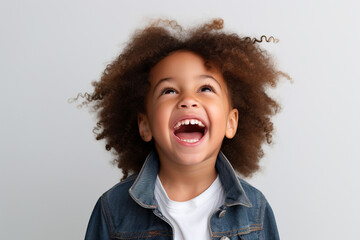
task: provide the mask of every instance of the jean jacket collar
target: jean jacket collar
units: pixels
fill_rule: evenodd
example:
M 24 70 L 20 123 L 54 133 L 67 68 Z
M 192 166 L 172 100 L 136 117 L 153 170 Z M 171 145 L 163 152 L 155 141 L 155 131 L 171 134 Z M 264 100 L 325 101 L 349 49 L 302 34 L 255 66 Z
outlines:
M 133 184 L 129 190 L 130 196 L 141 206 L 145 208 L 151 209 L 155 209 L 158 207 L 155 198 L 154 191 L 156 179 L 158 173 L 159 167 L 159 158 L 156 152 L 153 152 L 148 155 L 142 168 L 140 172 L 136 178 Z M 230 163 L 223 153 L 221 151 L 218 155 L 215 166 L 217 170 L 226 194 L 225 203 L 226 206 L 241 205 L 248 207 L 252 207 L 252 206 L 235 172 Z

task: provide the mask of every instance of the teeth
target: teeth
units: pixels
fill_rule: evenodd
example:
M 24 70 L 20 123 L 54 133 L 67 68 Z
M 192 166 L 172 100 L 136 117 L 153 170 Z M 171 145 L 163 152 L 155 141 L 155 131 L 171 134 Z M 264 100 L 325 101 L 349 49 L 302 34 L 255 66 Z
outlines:
M 194 143 L 199 141 L 199 139 L 183 139 L 179 138 L 181 141 L 190 143 Z
M 189 124 L 193 125 L 197 125 L 201 127 L 205 127 L 205 126 L 200 120 L 194 119 L 185 119 L 187 120 L 183 120 L 177 123 L 174 128 L 177 129 L 182 125 L 189 125 Z
M 201 127 L 205 127 L 205 125 L 201 122 L 199 120 L 197 124 Z

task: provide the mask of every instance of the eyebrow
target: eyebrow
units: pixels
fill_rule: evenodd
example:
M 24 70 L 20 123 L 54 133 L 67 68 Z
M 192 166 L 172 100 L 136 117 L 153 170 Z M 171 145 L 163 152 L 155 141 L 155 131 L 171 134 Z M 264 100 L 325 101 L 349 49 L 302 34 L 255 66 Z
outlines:
M 217 79 L 210 75 L 202 74 L 204 75 L 200 75 L 196 78 L 200 79 L 204 79 L 209 78 L 214 80 L 221 89 L 221 86 Z M 168 81 L 170 81 L 174 78 L 170 77 L 166 77 L 168 78 L 163 78 L 159 80 L 156 84 L 153 89 L 154 89 L 154 92 L 158 86 L 159 85 L 163 82 Z
M 200 75 L 199 78 L 203 79 L 208 78 L 213 79 L 221 89 L 221 86 L 217 79 L 210 75 Z
M 158 81 L 154 87 L 153 90 L 154 92 L 157 88 L 159 84 L 160 85 L 162 82 L 169 81 L 170 81 L 174 78 L 168 77 L 167 78 L 163 78 Z

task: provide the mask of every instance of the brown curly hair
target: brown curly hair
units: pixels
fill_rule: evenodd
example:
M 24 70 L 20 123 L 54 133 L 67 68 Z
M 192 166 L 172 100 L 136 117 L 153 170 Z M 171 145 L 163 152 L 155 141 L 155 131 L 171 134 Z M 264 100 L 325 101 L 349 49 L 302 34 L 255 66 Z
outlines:
M 91 108 L 98 113 L 98 122 L 95 128 L 97 140 L 106 139 L 106 150 L 114 150 L 117 166 L 122 169 L 125 179 L 130 172 L 138 172 L 141 168 L 146 157 L 155 148 L 153 142 L 144 142 L 138 132 L 137 117 L 140 112 L 145 113 L 145 97 L 149 88 L 149 73 L 153 66 L 171 53 L 178 50 L 185 50 L 193 52 L 201 56 L 210 68 L 209 63 L 216 66 L 222 74 L 228 86 L 233 107 L 238 109 L 239 115 L 237 133 L 233 139 L 224 139 L 221 149 L 228 158 L 235 170 L 247 177 L 260 168 L 258 162 L 263 155 L 262 144 L 266 141 L 269 145 L 272 141 L 273 124 L 269 118 L 280 110 L 278 103 L 266 94 L 266 87 L 275 87 L 280 77 L 287 75 L 277 70 L 267 52 L 260 48 L 257 43 L 262 41 L 263 37 L 259 40 L 223 32 L 223 19 L 215 19 L 208 23 L 186 31 L 174 21 L 159 20 L 142 30 L 137 31 L 119 56 L 106 67 L 99 82 L 93 82 L 94 92 L 85 96 L 87 104 L 92 103 Z M 264 37 L 266 41 L 275 40 Z

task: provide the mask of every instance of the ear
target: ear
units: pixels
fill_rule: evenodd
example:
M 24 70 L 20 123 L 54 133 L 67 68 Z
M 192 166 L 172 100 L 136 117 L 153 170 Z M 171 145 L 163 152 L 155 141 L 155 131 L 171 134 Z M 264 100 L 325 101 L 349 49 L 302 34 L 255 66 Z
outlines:
M 228 139 L 230 139 L 234 137 L 236 133 L 238 124 L 238 110 L 234 108 L 229 113 L 228 117 L 226 130 L 225 135 Z
M 145 114 L 141 113 L 139 113 L 138 116 L 138 126 L 140 135 L 142 139 L 146 142 L 147 142 L 151 141 L 152 137 L 152 135 L 149 122 L 147 117 Z

